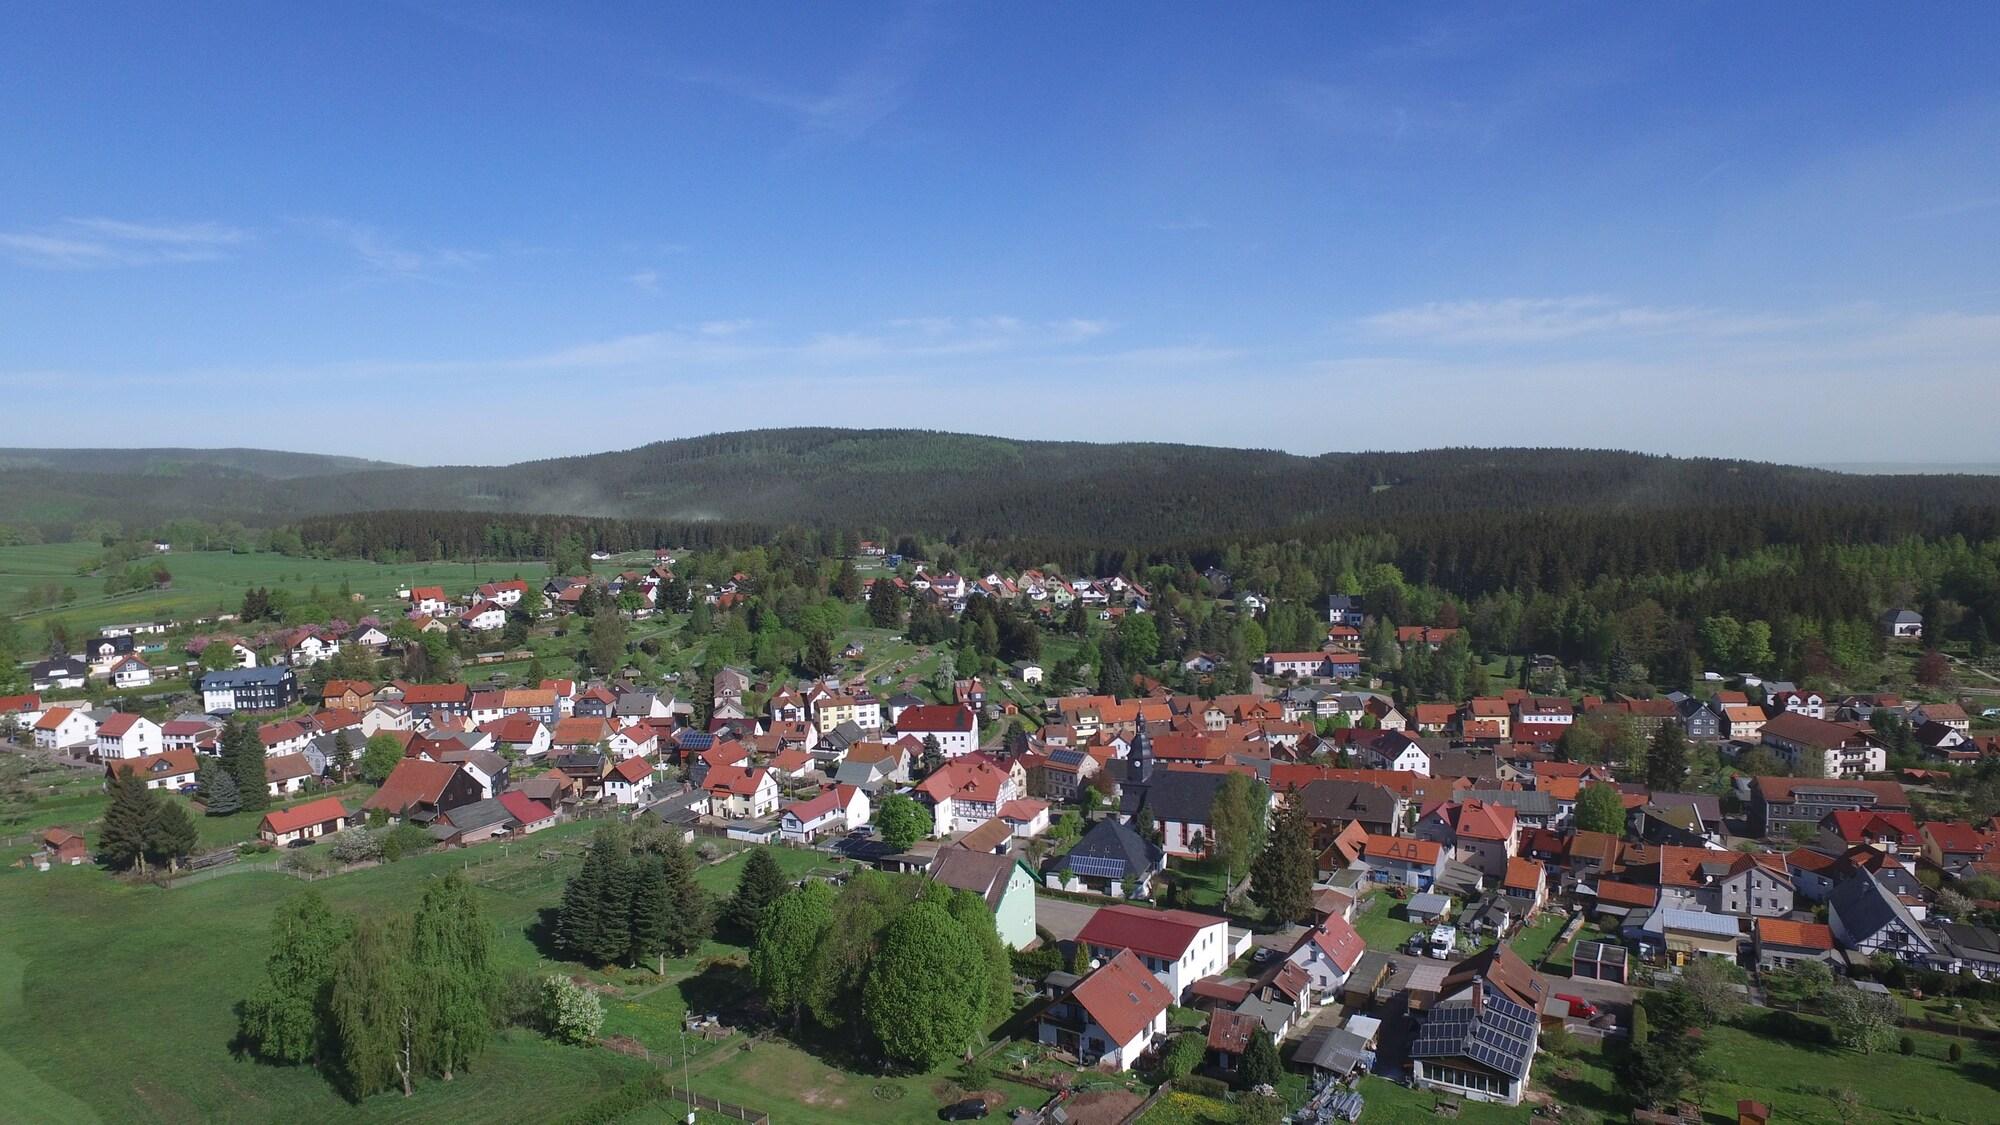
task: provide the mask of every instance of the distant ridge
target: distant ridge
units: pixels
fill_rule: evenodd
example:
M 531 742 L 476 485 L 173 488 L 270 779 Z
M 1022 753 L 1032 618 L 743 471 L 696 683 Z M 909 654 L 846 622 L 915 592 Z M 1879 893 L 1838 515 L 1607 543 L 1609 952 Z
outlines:
M 140 527 L 180 516 L 274 526 L 311 515 L 382 510 L 478 511 L 865 527 L 1004 538 L 1060 535 L 1131 544 L 1312 525 L 1394 526 L 1394 521 L 1454 513 L 1641 512 L 1660 509 L 1879 507 L 1907 513 L 2000 509 L 2000 477 L 1973 475 L 1860 475 L 1766 463 L 1574 449 L 1442 449 L 1422 452 L 1301 454 L 1176 444 L 1030 441 L 933 431 L 800 428 L 743 431 L 659 442 L 627 450 L 493 466 L 409 467 L 344 458 L 250 450 L 0 451 L 0 522 L 59 529 L 84 520 L 113 519 Z

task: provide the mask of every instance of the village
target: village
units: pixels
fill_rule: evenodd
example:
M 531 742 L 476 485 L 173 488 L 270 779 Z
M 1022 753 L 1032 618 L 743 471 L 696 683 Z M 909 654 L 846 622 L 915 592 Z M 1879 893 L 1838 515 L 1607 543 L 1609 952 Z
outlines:
M 253 839 L 151 855 L 161 880 L 212 873 L 272 851 L 303 876 L 368 879 L 357 836 L 416 832 L 420 847 L 469 855 L 624 822 L 737 855 L 762 848 L 797 857 L 786 869 L 842 880 L 865 868 L 928 880 L 983 899 L 1015 971 L 1015 1007 L 982 1056 L 1017 1084 L 1011 1097 L 974 1090 L 939 1110 L 973 1117 L 1013 1109 L 1016 1121 L 1370 1120 L 1512 1111 L 1655 1121 L 1783 1120 L 1790 1088 L 1741 1072 L 1731 1099 L 1677 1054 L 1649 1098 L 1611 1076 L 1610 1049 L 1638 1053 L 1678 1006 L 1647 997 L 1699 997 L 1709 1037 L 1793 1038 L 1863 1053 L 1931 1054 L 1941 1071 L 2000 1038 L 2000 818 L 1948 813 L 1952 777 L 2000 755 L 2000 736 L 1948 692 L 1833 694 L 1753 676 L 1710 675 L 1692 689 L 1642 696 L 1569 690 L 1561 661 L 1528 653 L 1505 657 L 1514 682 L 1450 700 L 1385 681 L 1384 659 L 1467 659 L 1460 625 L 1388 623 L 1358 594 L 1326 598 L 1315 649 L 1241 651 L 1242 627 L 1269 609 L 1263 597 L 1208 574 L 1234 624 L 1167 659 L 1144 639 L 1161 600 L 1133 577 L 1070 578 L 1042 569 L 970 579 L 861 541 L 828 584 L 851 587 L 853 626 L 886 626 L 1026 620 L 1076 639 L 1029 656 L 991 644 L 923 645 L 892 665 L 875 662 L 862 627 L 812 635 L 790 670 L 664 657 L 640 670 L 628 631 L 746 614 L 758 581 L 743 571 L 688 581 L 684 551 L 590 561 L 610 574 L 401 589 L 399 614 L 254 633 L 242 621 L 108 631 L 28 669 L 34 692 L 0 699 L 13 750 L 113 788 L 128 777 L 212 817 L 218 800 L 259 809 Z M 93 824 L 49 824 L 20 866 L 59 871 L 102 859 Z M 591 648 L 564 677 L 521 669 L 521 653 L 587 620 Z M 1885 647 L 1924 650 L 1920 615 L 1892 606 L 1880 618 Z M 475 678 L 501 634 L 513 675 Z M 754 1107 L 784 1122 L 787 1091 L 769 1088 Z M 183 693 L 146 697 L 156 671 L 184 679 Z M 698 633 L 662 634 L 693 649 Z

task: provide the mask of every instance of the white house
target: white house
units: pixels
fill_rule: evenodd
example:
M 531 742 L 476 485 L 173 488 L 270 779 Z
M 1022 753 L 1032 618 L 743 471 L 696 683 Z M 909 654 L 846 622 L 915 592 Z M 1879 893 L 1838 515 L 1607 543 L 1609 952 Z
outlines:
M 712 766 L 703 780 L 703 789 L 708 795 L 716 815 L 731 818 L 753 818 L 765 816 L 775 810 L 781 797 L 781 791 L 775 778 L 769 770 L 732 764 Z
M 111 670 L 111 680 L 114 687 L 122 690 L 126 690 L 150 685 L 153 681 L 153 672 L 149 665 L 137 656 L 127 656 L 116 663 Z
M 1037 1040 L 1073 1054 L 1082 1064 L 1112 1070 L 1130 1069 L 1167 1031 L 1167 1009 L 1174 1003 L 1172 994 L 1148 973 L 1138 957 L 1123 950 L 1101 964 L 1046 1009 L 1038 1025 Z
M 1328 916 L 1319 926 L 1303 934 L 1287 959 L 1304 970 L 1310 979 L 1312 992 L 1322 1005 L 1334 1002 L 1352 970 L 1366 950 L 1366 945 L 1352 925 L 1338 914 Z
M 160 754 L 164 749 L 162 733 L 158 724 L 142 716 L 119 712 L 109 715 L 96 727 L 92 756 L 100 760 L 110 761 L 131 759 Z
M 903 708 L 893 720 L 898 733 L 911 735 L 922 741 L 928 738 L 935 738 L 944 756 L 950 758 L 970 753 L 978 748 L 978 719 L 972 708 L 964 705 L 917 705 Z
M 781 812 L 779 823 L 781 838 L 792 843 L 810 843 L 821 835 L 848 831 L 866 824 L 871 814 L 871 804 L 866 793 L 855 786 L 842 784 L 828 788 L 815 797 L 788 806 Z
M 1233 958 L 1226 918 L 1179 910 L 1152 910 L 1126 903 L 1100 908 L 1085 925 L 1075 940 L 1087 948 L 1092 959 L 1107 961 L 1122 951 L 1132 952 L 1169 990 L 1170 998 L 1177 998 L 1196 981 L 1222 973 Z
M 86 712 L 78 708 L 50 707 L 33 727 L 34 746 L 38 749 L 59 751 L 92 744 L 97 734 L 97 722 Z
M 655 771 L 650 761 L 642 757 L 630 757 L 619 761 L 603 779 L 604 796 L 621 805 L 641 804 L 650 801 L 653 793 Z
M 482 602 L 467 610 L 459 619 L 462 627 L 477 632 L 486 632 L 504 628 L 506 621 L 506 610 L 493 602 Z

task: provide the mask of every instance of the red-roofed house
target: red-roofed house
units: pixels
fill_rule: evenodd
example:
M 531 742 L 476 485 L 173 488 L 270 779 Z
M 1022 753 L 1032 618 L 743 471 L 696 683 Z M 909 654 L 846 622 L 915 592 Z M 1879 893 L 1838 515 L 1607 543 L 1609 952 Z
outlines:
M 1045 1010 L 1038 1025 L 1038 1041 L 1072 1054 L 1083 1064 L 1117 1071 L 1131 1068 L 1167 1030 L 1167 1009 L 1173 1004 L 1174 994 L 1146 971 L 1146 967 L 1130 951 L 1123 951 L 1104 962 Z
M 1829 963 L 1833 961 L 1835 944 L 1831 928 L 1826 924 L 1806 923 L 1771 917 L 1759 917 L 1755 926 L 1755 949 L 1759 969 L 1769 970 L 1788 967 L 1803 961 L 1814 960 Z
M 1001 805 L 1025 797 L 1025 770 L 1018 762 L 1010 761 L 1004 766 L 997 765 L 982 756 L 948 762 L 916 787 L 917 800 L 931 807 L 934 819 L 933 835 L 944 836 L 972 830 L 998 815 Z
M 1370 869 L 1369 879 L 1374 882 L 1399 884 L 1427 891 L 1443 871 L 1448 860 L 1447 848 L 1438 842 L 1411 837 L 1398 837 L 1370 834 L 1364 845 L 1364 858 Z
M 381 810 L 396 818 L 405 818 L 418 814 L 432 814 L 483 799 L 478 780 L 454 763 L 440 762 L 419 758 L 404 758 L 394 769 L 377 792 L 363 805 L 363 811 Z
M 1820 820 L 1820 828 L 1834 836 L 1845 847 L 1864 845 L 1907 856 L 1916 856 L 1924 847 L 1917 824 L 1909 812 L 1842 809 L 1830 812 Z
M 703 788 L 709 795 L 716 815 L 731 818 L 753 818 L 767 815 L 776 809 L 781 796 L 779 785 L 769 770 L 736 764 L 711 766 L 703 779 Z
M 1533 860 L 1514 856 L 1508 860 L 1505 875 L 1502 881 L 1502 891 L 1507 897 L 1520 899 L 1529 904 L 1530 912 L 1539 909 L 1545 901 L 1547 888 L 1546 869 L 1542 864 Z
M 106 717 L 96 728 L 92 757 L 102 761 L 113 761 L 138 758 L 163 752 L 164 746 L 160 727 L 151 720 L 139 715 L 118 712 Z
M 84 709 L 55 706 L 44 712 L 33 726 L 33 742 L 37 749 L 60 751 L 91 747 L 95 739 L 97 724 Z
M 523 835 L 530 834 L 551 826 L 555 823 L 556 815 L 551 807 L 517 790 L 509 790 L 501 794 L 497 799 L 517 824 L 515 831 Z
M 285 846 L 299 840 L 310 840 L 341 831 L 347 824 L 347 812 L 338 797 L 326 797 L 286 809 L 271 810 L 263 817 L 259 827 L 259 838 L 276 846 Z
M 812 798 L 789 805 L 780 812 L 780 836 L 788 842 L 809 843 L 822 834 L 848 831 L 866 824 L 870 816 L 871 805 L 866 793 L 854 786 L 844 784 L 831 787 Z
M 978 719 L 971 707 L 960 705 L 918 705 L 904 708 L 897 716 L 894 725 L 898 733 L 912 735 L 920 740 L 933 736 L 946 759 L 973 752 L 978 746 Z
M 1924 857 L 1941 867 L 1950 870 L 1983 860 L 1995 842 L 1991 837 L 1962 822 L 1933 821 L 1925 823 L 1921 831 L 1921 851 Z
M 1303 935 L 1286 959 L 1305 970 L 1311 982 L 1311 991 L 1322 1005 L 1334 1002 L 1352 970 L 1366 949 L 1365 942 L 1347 919 L 1332 914 Z
M 1456 858 L 1494 879 L 1503 879 L 1507 872 L 1508 862 L 1518 854 L 1519 827 L 1513 807 L 1473 799 L 1460 802 L 1447 802 L 1427 810 L 1417 824 L 1415 835 L 1420 839 L 1435 841 L 1453 848 Z
M 603 794 L 620 805 L 643 804 L 650 799 L 654 788 L 655 768 L 651 761 L 644 757 L 628 757 L 617 762 L 603 778 Z
M 107 780 L 129 771 L 144 779 L 148 789 L 175 789 L 195 783 L 197 774 L 197 756 L 192 750 L 174 750 L 132 759 L 110 761 L 105 764 Z
M 1197 980 L 1220 974 L 1233 959 L 1226 918 L 1180 910 L 1153 910 L 1134 905 L 1120 904 L 1100 908 L 1081 929 L 1076 940 L 1097 960 L 1108 960 L 1121 951 L 1130 951 L 1168 988 L 1169 999 L 1178 997 Z

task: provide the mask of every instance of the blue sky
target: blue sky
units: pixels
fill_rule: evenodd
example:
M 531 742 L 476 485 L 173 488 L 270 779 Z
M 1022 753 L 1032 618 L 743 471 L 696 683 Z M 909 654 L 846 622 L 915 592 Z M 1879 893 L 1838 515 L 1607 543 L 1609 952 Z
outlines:
M 256 445 L 433 462 L 502 462 L 766 424 L 909 425 L 1034 437 L 1164 440 L 1321 450 L 1553 443 L 1802 461 L 2000 459 L 2000 313 L 2000 12 L 1992 5 L 1579 5 L 1512 9 L 1406 5 L 589 5 L 586 12 L 482 4 L 184 5 L 0 6 L 0 381 L 21 419 L 8 445 Z

